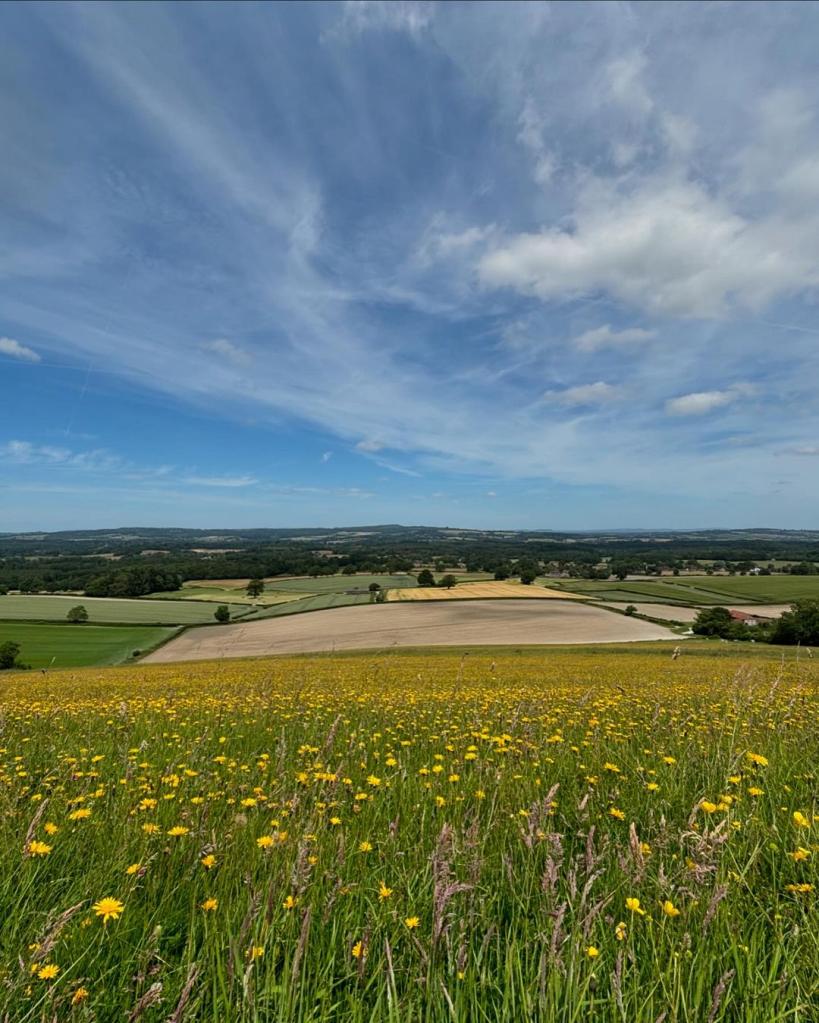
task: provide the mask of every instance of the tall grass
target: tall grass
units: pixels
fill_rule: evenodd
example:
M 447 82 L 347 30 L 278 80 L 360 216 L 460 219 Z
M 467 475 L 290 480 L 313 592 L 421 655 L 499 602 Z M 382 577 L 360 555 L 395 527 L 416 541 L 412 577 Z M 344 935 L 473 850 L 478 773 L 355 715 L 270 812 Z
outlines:
M 640 656 L 454 657 L 446 656 L 309 659 L 147 667 L 3 678 L 0 796 L 0 1020 L 258 1021 L 640 1021 L 815 1021 L 819 995 L 819 928 L 816 921 L 816 762 L 818 750 L 817 666 L 683 656 L 676 661 Z M 123 911 L 105 923 L 94 907 L 103 897 L 119 900 Z

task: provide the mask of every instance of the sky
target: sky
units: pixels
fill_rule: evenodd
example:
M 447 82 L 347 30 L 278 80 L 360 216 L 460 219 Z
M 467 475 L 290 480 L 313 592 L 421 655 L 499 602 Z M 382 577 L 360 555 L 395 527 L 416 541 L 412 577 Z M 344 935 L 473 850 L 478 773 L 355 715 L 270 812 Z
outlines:
M 3 3 L 0 18 L 0 531 L 143 525 L 228 527 L 401 523 L 493 528 L 816 527 L 819 513 L 819 98 L 819 5 L 807 3 L 365 3 Z

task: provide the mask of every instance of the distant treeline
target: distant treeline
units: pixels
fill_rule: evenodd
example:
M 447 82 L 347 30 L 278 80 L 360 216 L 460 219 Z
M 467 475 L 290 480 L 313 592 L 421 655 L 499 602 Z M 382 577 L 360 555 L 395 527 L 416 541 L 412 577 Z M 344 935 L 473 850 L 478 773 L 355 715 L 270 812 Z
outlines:
M 502 578 L 526 572 L 566 573 L 577 578 L 602 578 L 687 570 L 747 572 L 753 569 L 815 575 L 819 558 L 819 534 L 777 533 L 750 538 L 743 534 L 720 533 L 671 535 L 665 543 L 633 533 L 595 539 L 582 534 L 511 533 L 465 531 L 462 535 L 435 528 L 385 526 L 359 530 L 308 531 L 285 538 L 276 530 L 249 531 L 254 535 L 206 535 L 189 530 L 100 531 L 27 537 L 0 536 L 0 590 L 31 592 L 84 591 L 93 596 L 135 596 L 176 589 L 188 579 L 244 578 L 365 572 L 390 574 L 417 571 L 417 564 L 434 565 L 438 571 L 488 572 Z M 774 569 L 775 560 L 797 562 L 785 569 Z M 277 538 L 261 544 L 258 533 Z

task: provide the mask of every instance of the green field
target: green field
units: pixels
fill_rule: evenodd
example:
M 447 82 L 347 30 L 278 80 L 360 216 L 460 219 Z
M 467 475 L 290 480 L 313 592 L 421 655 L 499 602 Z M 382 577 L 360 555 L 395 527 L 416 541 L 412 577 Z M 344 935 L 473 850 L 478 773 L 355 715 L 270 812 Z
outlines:
M 246 612 L 249 605 L 270 605 L 299 599 L 300 594 L 290 591 L 284 592 L 267 587 L 258 598 L 248 597 L 244 588 L 228 587 L 185 586 L 180 591 L 169 591 L 151 594 L 147 599 L 154 600 L 196 601 L 220 604 L 224 603 L 235 608 L 241 607 Z
M 0 622 L 0 642 L 13 641 L 20 645 L 20 661 L 34 668 L 52 667 L 57 668 L 110 665 L 122 663 L 130 659 L 135 650 L 147 651 L 173 635 L 176 630 L 168 627 L 136 626 L 106 626 Z
M 259 611 L 253 618 L 264 618 L 282 616 L 297 613 L 322 610 L 330 608 L 370 603 L 370 594 L 358 594 L 334 593 L 330 592 L 313 595 L 305 595 L 303 598 L 280 604 Z
M 329 593 L 338 593 L 342 594 L 351 589 L 367 589 L 371 583 L 376 583 L 385 589 L 414 587 L 418 584 L 414 576 L 402 574 L 390 575 L 378 575 L 358 574 L 353 576 L 337 576 L 286 578 L 276 579 L 266 584 L 273 590 L 286 593 L 293 592 L 310 594 Z
M 10 595 L 0 596 L 0 620 L 65 621 L 68 610 L 80 604 L 87 609 L 90 622 L 134 624 L 195 624 L 213 621 L 214 608 L 203 602 L 171 600 L 166 601 L 45 595 Z M 232 605 L 231 610 L 233 618 L 248 614 L 248 607 L 240 605 Z
M 697 605 L 747 603 L 774 604 L 787 603 L 800 598 L 819 598 L 819 576 L 703 576 L 674 577 L 647 581 L 587 580 L 568 580 L 550 581 L 549 585 L 603 600 L 622 601 L 638 597 L 645 602 Z

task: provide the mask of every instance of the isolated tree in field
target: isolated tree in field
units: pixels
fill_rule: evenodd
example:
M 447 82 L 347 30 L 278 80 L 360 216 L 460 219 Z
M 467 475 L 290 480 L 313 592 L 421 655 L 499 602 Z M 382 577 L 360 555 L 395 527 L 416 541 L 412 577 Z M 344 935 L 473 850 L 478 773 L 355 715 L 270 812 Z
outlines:
M 230 611 L 228 605 L 219 605 L 214 612 L 214 617 L 217 622 L 224 623 L 229 622 L 230 618 Z
M 494 578 L 496 581 L 500 581 L 508 579 L 510 575 L 509 567 L 505 565 L 501 565 L 496 568 L 494 572 Z
M 83 605 L 77 605 L 70 609 L 67 614 L 67 621 L 73 623 L 80 623 L 87 622 L 89 618 L 87 610 Z
M 457 579 L 454 575 L 450 574 L 446 574 L 440 581 L 440 586 L 449 589 L 453 588 L 457 583 Z
M 627 616 L 632 616 L 636 614 L 637 610 L 636 606 L 630 603 L 624 610 L 624 614 Z
M 435 580 L 431 571 L 425 568 L 421 570 L 417 577 L 417 582 L 420 587 L 428 587 L 435 586 Z
M 253 598 L 257 598 L 264 592 L 265 586 L 264 580 L 260 578 L 256 578 L 249 580 L 246 590 L 247 596 Z
M 20 645 L 10 640 L 0 644 L 0 670 L 10 669 L 16 667 L 20 668 L 25 667 L 17 660 L 20 650 Z
M 372 582 L 368 588 L 371 593 L 375 593 L 381 589 L 380 584 L 376 582 Z
M 533 583 L 537 576 L 536 570 L 530 566 L 526 566 L 520 570 L 520 582 L 525 585 L 529 585 Z

